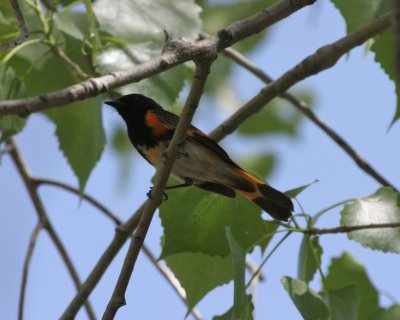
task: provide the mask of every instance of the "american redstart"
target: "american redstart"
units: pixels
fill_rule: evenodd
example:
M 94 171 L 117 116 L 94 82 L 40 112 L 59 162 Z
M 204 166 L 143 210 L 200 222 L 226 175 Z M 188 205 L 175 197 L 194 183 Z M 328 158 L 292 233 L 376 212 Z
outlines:
M 173 165 L 172 175 L 184 184 L 178 186 L 188 186 L 193 185 L 209 191 L 229 197 L 235 197 L 237 192 L 253 202 L 276 219 L 287 221 L 292 214 L 293 204 L 289 197 L 283 193 L 271 187 L 239 167 L 219 145 L 200 130 L 191 125 L 187 132 L 184 144 L 180 148 L 179 153 Z M 177 115 L 165 110 L 153 100 L 140 94 L 127 94 L 116 100 L 104 102 L 116 109 L 126 123 L 130 141 L 142 156 L 151 164 L 157 168 L 161 166 L 167 148 L 173 135 L 179 119 Z

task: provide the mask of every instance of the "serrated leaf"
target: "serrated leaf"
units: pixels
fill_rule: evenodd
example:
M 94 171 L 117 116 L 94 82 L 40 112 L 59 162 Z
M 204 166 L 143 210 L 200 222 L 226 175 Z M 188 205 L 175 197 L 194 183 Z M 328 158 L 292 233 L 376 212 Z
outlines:
M 161 257 L 166 257 L 170 255 L 182 252 L 199 252 L 210 255 L 216 255 L 225 256 L 230 253 L 229 246 L 225 234 L 225 227 L 229 226 L 236 240 L 243 249 L 250 250 L 265 234 L 265 226 L 260 214 L 260 209 L 251 202 L 239 195 L 234 198 L 230 198 L 207 192 L 197 188 L 191 187 L 184 190 L 172 190 L 168 192 L 169 196 L 168 201 L 163 202 L 160 208 L 160 215 L 164 229 L 165 241 L 162 250 Z
M 186 292 L 187 298 L 187 302 L 189 311 L 193 309 L 200 300 L 210 291 L 217 287 L 227 283 L 233 279 L 233 274 L 231 256 L 222 257 L 205 255 L 200 253 L 181 253 L 166 257 L 165 260 L 168 266 L 172 271 Z
M 388 187 L 384 187 L 379 189 L 372 195 L 368 197 L 358 199 L 352 203 L 345 206 L 341 213 L 341 226 L 347 226 L 392 223 L 400 223 L 400 219 L 399 194 Z M 374 229 L 369 229 L 354 231 L 347 234 L 348 238 L 356 241 L 364 246 L 375 250 L 379 250 L 385 252 L 389 252 L 400 253 L 400 228 L 376 228 Z
M 287 292 L 300 313 L 305 320 L 323 320 L 328 319 L 329 315 L 329 311 L 322 298 L 318 293 L 313 290 L 303 281 L 286 276 L 281 280 L 284 287 Z
M 331 0 L 339 11 L 340 11 L 346 22 L 347 28 L 347 33 L 350 33 L 360 28 L 373 21 L 380 12 L 381 6 L 387 0 L 367 0 L 369 1 L 361 0 Z
M 184 37 L 192 40 L 197 37 L 201 27 L 201 22 L 199 18 L 200 8 L 192 1 L 157 0 L 153 1 L 125 0 L 119 1 L 110 6 L 108 0 L 102 0 L 94 2 L 93 7 L 102 28 L 112 35 L 132 43 L 124 47 L 118 46 L 107 46 L 99 53 L 97 63 L 97 70 L 103 74 L 132 67 L 160 55 L 164 42 L 164 36 L 163 29 L 167 30 L 172 37 Z M 138 92 L 151 97 L 161 104 L 167 107 L 175 101 L 184 84 L 186 73 L 184 64 L 135 84 L 131 84 L 123 87 L 118 91 L 123 94 Z
M 240 318 L 240 320 L 253 320 L 253 316 L 254 306 L 252 302 L 252 297 L 249 293 L 247 296 L 246 294 L 246 302 L 249 306 L 249 313 L 244 318 Z M 227 312 L 222 315 L 216 316 L 215 316 L 211 319 L 216 320 L 231 320 L 238 319 L 233 317 L 233 307 L 231 307 Z
M 325 300 L 329 307 L 330 312 L 330 316 L 329 320 L 357 320 L 358 318 L 360 300 L 355 285 L 351 285 L 338 290 L 331 290 L 324 294 Z
M 301 245 L 299 253 L 298 262 L 298 277 L 299 279 L 308 283 L 313 279 L 315 273 L 321 265 L 321 258 L 323 250 L 319 243 L 319 237 L 311 237 L 308 235 L 304 235 Z
M 56 135 L 59 141 L 60 147 L 68 162 L 73 170 L 79 181 L 80 190 L 83 191 L 85 185 L 90 174 L 100 157 L 104 148 L 105 142 L 105 135 L 102 123 L 101 112 L 101 100 L 93 98 L 71 104 L 71 105 L 58 109 L 50 109 L 44 113 L 56 124 Z
M 380 310 L 371 316 L 368 320 L 396 320 L 400 319 L 400 304 L 396 304 L 394 305 L 393 305 L 387 309 Z
M 351 285 L 355 285 L 357 293 L 360 299 L 359 312 L 358 320 L 368 319 L 368 317 L 379 309 L 378 300 L 378 294 L 375 288 L 369 279 L 364 267 L 356 261 L 354 259 L 349 253 L 345 252 L 342 256 L 332 259 L 326 279 L 326 281 L 329 291 L 342 289 Z M 324 288 L 325 292 L 326 288 Z
M 400 118 L 400 87 L 397 78 L 395 64 L 395 58 L 394 51 L 395 53 L 394 43 L 393 30 L 390 28 L 384 32 L 376 37 L 371 49 L 375 54 L 375 60 L 381 67 L 387 75 L 393 82 L 395 86 L 396 93 L 397 99 L 397 108 L 394 116 L 392 122 L 393 123 Z
M 232 312 L 232 319 L 252 319 L 252 307 L 247 298 L 245 282 L 245 272 L 246 264 L 245 266 L 246 253 L 239 245 L 234 238 L 231 231 L 228 226 L 226 229 L 226 235 L 229 245 L 231 252 L 233 269 L 234 279 L 234 302 Z
M 370 23 L 378 16 L 389 11 L 390 7 L 390 2 L 385 0 L 371 0 L 367 1 L 363 0 L 332 0 L 332 1 L 344 17 L 347 27 L 347 33 L 352 32 Z M 394 54 L 394 44 L 392 27 L 375 37 L 371 49 L 375 54 L 375 61 L 380 64 L 383 70 L 394 83 L 396 87 L 397 103 L 397 110 L 393 119 L 392 124 L 398 119 L 400 118 L 400 89 L 397 80 L 394 63 L 395 59 Z
M 122 95 L 138 92 L 155 100 L 166 108 L 173 104 L 184 85 L 185 77 L 185 65 L 179 65 L 179 66 L 152 77 L 143 80 L 139 82 L 123 86 L 116 90 Z M 155 47 L 154 44 L 139 44 L 129 45 L 122 48 L 114 47 L 108 47 L 104 50 L 99 52 L 97 63 L 97 69 L 100 73 L 105 74 L 116 71 L 127 69 L 146 61 L 160 54 L 159 48 Z

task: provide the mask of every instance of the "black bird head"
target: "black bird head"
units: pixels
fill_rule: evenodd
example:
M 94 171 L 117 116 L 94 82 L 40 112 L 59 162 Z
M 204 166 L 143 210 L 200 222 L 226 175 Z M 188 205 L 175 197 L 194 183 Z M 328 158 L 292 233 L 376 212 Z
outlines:
M 104 103 L 115 108 L 128 125 L 131 122 L 141 118 L 148 110 L 161 109 L 163 108 L 152 99 L 140 94 L 130 94 L 119 97 L 117 100 L 107 101 Z

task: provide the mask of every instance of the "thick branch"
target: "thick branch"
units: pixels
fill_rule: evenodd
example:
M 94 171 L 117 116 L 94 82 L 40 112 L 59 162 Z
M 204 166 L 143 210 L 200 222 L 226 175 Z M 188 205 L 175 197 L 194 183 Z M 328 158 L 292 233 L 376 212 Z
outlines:
M 61 90 L 29 98 L 4 101 L 0 101 L 0 115 L 15 114 L 26 116 L 31 113 L 59 106 L 63 106 L 78 100 L 82 100 L 91 97 L 96 96 L 111 89 L 142 80 L 152 76 L 204 54 L 211 52 L 219 51 L 243 39 L 261 31 L 305 6 L 313 3 L 316 0 L 285 0 L 278 3 L 247 19 L 236 22 L 225 28 L 208 39 L 200 41 L 183 49 L 177 49 L 171 52 L 167 52 L 156 58 L 129 69 L 116 72 L 100 77 L 92 78 L 75 85 L 70 86 Z
M 16 38 L 0 44 L 0 50 L 6 50 L 14 47 L 19 45 L 25 41 L 29 38 L 28 30 L 22 13 L 17 0 L 10 0 L 10 4 L 12 8 L 17 21 L 17 23 L 20 33 L 20 35 Z
M 43 204 L 37 192 L 36 184 L 13 139 L 12 138 L 6 142 L 9 149 L 9 153 L 17 169 L 23 180 L 37 213 L 40 223 L 47 232 L 57 249 L 63 261 L 66 266 L 76 288 L 79 292 L 81 284 L 79 276 L 65 248 L 49 220 Z M 85 301 L 85 307 L 89 317 L 92 320 L 96 319 L 92 308 L 89 301 Z
M 194 78 L 190 92 L 182 112 L 175 131 L 167 150 L 167 156 L 166 160 L 162 166 L 155 187 L 151 192 L 151 198 L 146 203 L 146 207 L 143 213 L 125 258 L 124 263 L 112 296 L 103 315 L 103 320 L 110 320 L 114 318 L 119 308 L 125 304 L 125 293 L 140 251 L 155 211 L 161 202 L 163 197 L 164 189 L 166 185 L 176 157 L 178 155 L 180 147 L 185 142 L 185 136 L 204 90 L 205 83 L 210 70 L 210 65 L 216 56 L 216 52 L 211 56 L 200 57 L 198 61 L 195 60 L 196 66 Z
M 389 186 L 396 191 L 398 190 L 391 184 L 366 161 L 360 156 L 350 144 L 330 127 L 312 111 L 305 102 L 300 100 L 293 95 L 287 92 L 278 95 L 282 98 L 286 100 L 306 116 L 335 142 L 338 146 L 344 150 L 363 171 L 373 177 L 377 181 L 383 185 Z M 228 48 L 223 50 L 223 54 L 230 58 L 240 65 L 248 70 L 255 75 L 261 80 L 268 84 L 274 80 L 262 70 L 253 65 L 248 59 L 234 49 Z M 207 36 L 205 33 L 203 36 Z
M 254 97 L 241 108 L 226 120 L 210 134 L 214 140 L 219 140 L 223 138 L 228 134 L 231 133 L 242 123 L 253 114 L 259 111 L 274 98 L 282 94 L 295 84 L 308 77 L 316 74 L 335 65 L 342 56 L 355 47 L 363 43 L 367 40 L 381 32 L 390 26 L 390 15 L 388 14 L 373 21 L 372 23 L 333 43 L 320 48 L 313 54 L 309 56 L 267 86 L 263 88 L 259 94 Z
M 390 15 L 385 15 L 363 28 L 331 44 L 321 48 L 274 81 L 261 70 L 253 66 L 241 56 L 231 49 L 225 50 L 224 53 L 248 69 L 269 85 L 263 88 L 259 94 L 254 97 L 210 134 L 213 139 L 220 140 L 233 131 L 250 116 L 259 111 L 274 98 L 279 96 L 289 101 L 302 112 L 335 141 L 357 164 L 361 169 L 383 185 L 389 186 L 395 190 L 397 189 L 380 174 L 355 151 L 345 140 L 329 127 L 320 119 L 316 115 L 309 107 L 290 94 L 285 92 L 293 85 L 307 77 L 317 73 L 334 65 L 339 59 L 343 55 L 356 46 L 382 31 L 390 25 Z

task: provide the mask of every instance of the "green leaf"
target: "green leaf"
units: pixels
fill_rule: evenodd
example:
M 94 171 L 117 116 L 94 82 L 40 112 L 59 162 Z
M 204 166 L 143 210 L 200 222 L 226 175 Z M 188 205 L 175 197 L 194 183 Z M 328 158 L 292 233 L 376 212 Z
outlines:
M 127 41 L 131 45 L 123 46 L 107 46 L 99 53 L 97 63 L 97 70 L 103 74 L 132 67 L 160 55 L 164 44 L 164 36 L 163 29 L 167 30 L 172 37 L 184 37 L 192 40 L 196 39 L 201 27 L 201 22 L 199 18 L 200 8 L 192 0 L 178 1 L 169 0 L 141 1 L 122 0 L 115 2 L 111 7 L 108 0 L 99 0 L 92 5 L 100 23 L 101 29 L 106 31 L 113 36 Z M 122 87 L 119 92 L 123 94 L 138 92 L 151 97 L 161 104 L 167 107 L 175 101 L 184 84 L 186 73 L 184 64 L 163 73 L 130 85 Z
M 367 197 L 358 199 L 352 203 L 345 206 L 341 213 L 341 226 L 347 226 L 377 224 L 392 223 L 400 223 L 399 194 L 388 187 L 379 188 L 373 195 Z M 366 229 L 351 232 L 347 234 L 348 238 L 356 241 L 366 247 L 376 250 L 380 250 L 384 252 L 389 252 L 400 253 L 400 228 L 376 228 L 374 229 Z
M 385 0 L 367 0 L 369 1 L 361 0 L 332 0 L 332 1 L 344 18 L 346 22 L 347 28 L 347 33 L 351 33 L 373 21 L 381 11 L 381 7 L 384 2 L 388 2 Z
M 251 16 L 259 12 L 269 6 L 277 2 L 276 0 L 254 0 L 252 1 L 239 1 L 235 3 L 221 3 L 214 4 L 209 2 L 203 3 L 203 11 L 201 15 L 203 22 L 205 31 L 209 33 L 214 33 L 219 30 L 238 20 L 240 20 Z M 242 41 L 235 45 L 235 48 L 241 52 L 247 52 L 252 49 L 258 44 L 260 43 L 265 33 L 263 32 L 243 41 Z
M 266 227 L 266 231 L 264 236 L 258 244 L 260 245 L 261 251 L 263 255 L 265 251 L 276 232 L 279 226 L 279 223 L 275 221 L 264 221 L 265 227 Z
M 25 86 L 21 80 L 16 74 L 12 68 L 0 64 L 0 100 L 14 99 L 23 95 L 25 91 Z M 8 115 L 6 116 L 0 116 L 0 143 L 3 142 L 13 135 L 19 132 L 25 127 L 26 119 L 16 115 Z
M 326 281 L 329 291 L 335 290 L 339 290 L 354 284 L 358 295 L 360 299 L 359 314 L 358 319 L 360 320 L 367 319 L 368 317 L 379 309 L 378 302 L 378 294 L 375 288 L 370 281 L 364 267 L 356 261 L 354 259 L 349 253 L 345 252 L 341 257 L 332 259 L 328 274 L 326 278 Z M 328 291 L 325 287 L 324 291 Z
M 248 305 L 250 309 L 249 308 L 249 312 L 244 318 L 240 318 L 240 320 L 253 320 L 253 316 L 252 314 L 254 310 L 254 306 L 252 302 L 252 297 L 249 293 L 249 295 L 246 295 L 246 302 Z M 233 318 L 233 307 L 231 307 L 227 312 L 222 315 L 216 316 L 213 317 L 213 320 L 235 320 L 239 318 Z
M 105 135 L 102 123 L 101 112 L 101 100 L 93 98 L 71 104 L 71 105 L 58 109 L 53 109 L 46 111 L 46 115 L 56 124 L 56 135 L 59 141 L 60 147 L 70 165 L 79 181 L 80 190 L 83 191 L 84 187 L 91 172 L 101 155 L 105 144 Z
M 242 159 L 239 159 L 238 163 L 244 168 L 245 168 L 251 173 L 255 174 L 255 175 L 260 177 L 264 177 L 264 178 L 269 175 L 275 165 L 276 159 L 275 155 L 263 153 L 246 158 Z
M 378 16 L 389 11 L 390 7 L 390 2 L 385 0 L 371 0 L 367 1 L 363 0 L 332 0 L 332 1 L 344 17 L 347 27 L 347 33 L 352 32 L 370 23 Z M 371 49 L 375 54 L 375 61 L 380 64 L 383 70 L 394 83 L 396 88 L 396 95 L 400 98 L 400 89 L 397 80 L 394 63 L 395 59 L 394 54 L 394 47 L 393 32 L 391 28 L 374 38 L 374 42 Z M 398 97 L 397 101 L 397 110 L 393 119 L 392 124 L 398 119 L 400 118 L 400 99 Z
M 234 302 L 232 312 L 232 319 L 252 319 L 252 307 L 251 303 L 247 298 L 245 282 L 245 274 L 246 264 L 245 266 L 246 253 L 239 245 L 234 238 L 231 231 L 229 227 L 226 227 L 226 235 L 230 248 L 231 252 L 233 269 L 234 279 Z
M 320 181 L 316 180 L 313 182 L 308 184 L 292 189 L 289 190 L 285 192 L 286 195 L 291 198 L 295 198 L 296 197 L 302 192 L 310 186 Z
M 315 273 L 321 265 L 321 258 L 323 250 L 319 243 L 319 237 L 311 237 L 308 235 L 304 235 L 301 245 L 299 253 L 298 262 L 298 277 L 299 279 L 308 283 L 313 279 Z
M 165 260 L 168 266 L 172 271 L 186 292 L 187 298 L 187 302 L 189 311 L 193 309 L 200 300 L 210 291 L 217 287 L 227 283 L 233 279 L 232 261 L 232 257 L 228 255 L 222 258 L 218 256 L 211 256 L 198 253 L 181 253 L 166 257 Z
M 225 256 L 230 253 L 229 245 L 226 239 L 225 231 L 225 227 L 229 226 L 236 240 L 240 246 L 248 251 L 265 235 L 266 231 L 265 225 L 260 215 L 260 210 L 251 202 L 239 195 L 234 198 L 230 198 L 207 192 L 197 188 L 186 188 L 179 190 L 171 190 L 169 193 L 169 201 L 163 202 L 160 208 L 160 215 L 164 229 L 165 241 L 163 245 L 161 257 L 166 257 L 172 254 L 183 252 L 199 252 L 210 255 L 216 255 Z
M 88 28 L 85 17 L 85 13 L 81 12 L 59 11 L 54 16 L 54 21 L 58 29 L 64 33 L 69 35 L 77 40 L 83 41 L 87 32 Z
M 174 103 L 179 93 L 184 86 L 185 76 L 185 65 L 180 65 L 162 73 L 143 80 L 137 83 L 129 84 L 117 89 L 121 95 L 137 92 L 152 98 L 168 109 L 170 105 Z M 160 51 L 155 47 L 154 44 L 134 44 L 119 48 L 115 47 L 109 47 L 99 52 L 96 70 L 103 74 L 110 73 L 116 71 L 128 69 L 159 55 Z M 153 45 L 152 49 L 148 48 Z
M 395 86 L 396 93 L 397 99 L 397 109 L 393 119 L 392 124 L 400 118 L 400 87 L 397 78 L 395 64 L 395 58 L 394 51 L 395 53 L 393 30 L 390 28 L 384 32 L 376 37 L 375 36 L 375 41 L 371 48 L 371 49 L 375 54 L 375 61 L 380 65 L 383 70 L 387 75 L 393 82 Z
M 328 319 L 329 311 L 322 298 L 319 294 L 310 288 L 305 282 L 287 276 L 282 279 L 282 284 L 300 313 L 305 320 L 321 320 Z
M 380 310 L 371 316 L 368 320 L 396 320 L 400 319 L 400 305 L 398 304 L 394 304 L 396 305 L 393 305 L 387 309 Z
M 324 294 L 325 300 L 329 307 L 330 313 L 330 320 L 357 320 L 359 312 L 360 299 L 357 293 L 356 287 L 355 285 L 351 285 L 338 290 L 331 290 Z
M 274 99 L 255 116 L 251 117 L 242 124 L 239 128 L 239 132 L 246 135 L 282 134 L 285 134 L 291 136 L 295 136 L 299 123 L 303 116 L 292 107 L 288 103 L 278 99 Z

